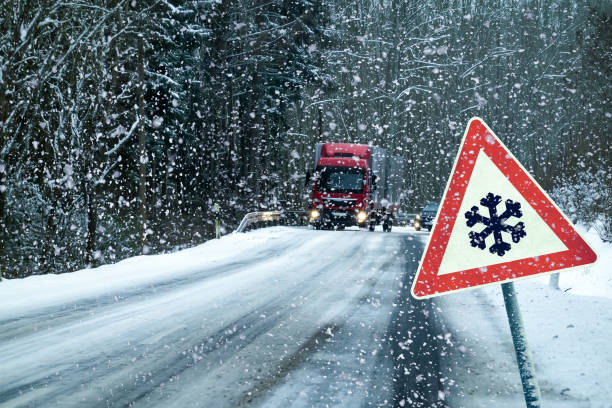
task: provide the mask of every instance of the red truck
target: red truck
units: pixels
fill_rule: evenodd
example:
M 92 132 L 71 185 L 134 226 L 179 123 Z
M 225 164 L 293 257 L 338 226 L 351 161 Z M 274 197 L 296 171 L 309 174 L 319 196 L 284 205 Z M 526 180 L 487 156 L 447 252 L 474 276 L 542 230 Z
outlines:
M 402 161 L 398 158 L 392 158 L 393 164 L 388 160 L 385 149 L 372 146 L 347 143 L 325 143 L 316 145 L 314 167 L 312 177 L 307 173 L 307 182 L 311 182 L 312 192 L 310 207 L 310 223 L 317 229 L 325 228 L 329 229 L 333 228 L 342 229 L 347 226 L 365 226 L 368 219 L 370 204 L 377 202 L 378 196 L 388 198 L 380 194 L 382 186 L 385 194 L 398 188 L 392 188 L 394 183 L 389 184 L 387 175 L 390 168 L 397 169 L 397 163 Z M 393 203 L 393 198 L 399 199 L 398 193 L 395 197 L 389 197 Z M 400 178 L 401 172 L 395 171 Z

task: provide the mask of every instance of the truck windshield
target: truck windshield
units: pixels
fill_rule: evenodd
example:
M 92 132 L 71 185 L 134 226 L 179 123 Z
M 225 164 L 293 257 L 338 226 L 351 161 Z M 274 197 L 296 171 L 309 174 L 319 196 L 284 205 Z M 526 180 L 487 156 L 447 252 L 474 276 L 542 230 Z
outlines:
M 364 186 L 364 169 L 360 168 L 327 167 L 326 167 L 320 169 L 319 188 L 322 192 L 345 193 L 362 193 Z

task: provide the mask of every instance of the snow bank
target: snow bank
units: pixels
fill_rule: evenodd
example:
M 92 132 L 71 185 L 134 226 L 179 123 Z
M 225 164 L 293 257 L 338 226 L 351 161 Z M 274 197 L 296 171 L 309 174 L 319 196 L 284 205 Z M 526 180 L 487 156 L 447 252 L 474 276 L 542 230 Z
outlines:
M 592 296 L 606 297 L 612 299 L 612 244 L 603 242 L 600 238 L 596 231 L 592 229 L 587 231 L 579 226 L 578 228 L 579 232 L 595 250 L 598 255 L 598 262 L 592 266 L 566 272 L 560 274 L 560 285 L 561 289 L 573 294 Z
M 21 279 L 4 280 L 0 282 L 0 298 L 3 302 L 3 306 L 0 310 L 0 320 L 22 315 L 30 310 L 69 302 L 118 290 L 125 290 L 135 286 L 150 285 L 170 277 L 177 278 L 214 265 L 232 260 L 237 261 L 249 257 L 254 249 L 271 240 L 279 239 L 287 227 L 272 227 L 251 232 L 247 234 L 231 234 L 223 237 L 219 240 L 211 240 L 201 245 L 173 253 L 156 255 L 138 256 L 126 259 L 115 264 L 104 265 L 93 269 L 85 269 L 70 273 L 33 276 Z

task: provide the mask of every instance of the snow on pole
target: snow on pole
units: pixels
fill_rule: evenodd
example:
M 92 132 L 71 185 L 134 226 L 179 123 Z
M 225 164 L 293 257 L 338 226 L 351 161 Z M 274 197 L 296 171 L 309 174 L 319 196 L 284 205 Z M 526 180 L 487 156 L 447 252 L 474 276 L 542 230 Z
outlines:
M 501 284 L 507 314 L 515 351 L 524 394 L 527 408 L 541 408 L 541 394 L 536 375 L 534 365 L 529 347 L 523 322 L 513 282 L 509 282 Z

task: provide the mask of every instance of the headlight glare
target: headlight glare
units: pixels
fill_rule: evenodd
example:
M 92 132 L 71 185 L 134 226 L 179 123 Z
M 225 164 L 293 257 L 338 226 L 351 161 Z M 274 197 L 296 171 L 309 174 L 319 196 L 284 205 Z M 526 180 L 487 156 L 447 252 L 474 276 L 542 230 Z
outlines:
M 362 211 L 360 211 L 357 215 L 357 220 L 359 223 L 363 223 L 367 219 L 367 215 L 366 212 Z
M 311 209 L 310 218 L 311 220 L 315 220 L 320 217 L 320 213 L 317 209 L 313 209 L 312 211 Z

